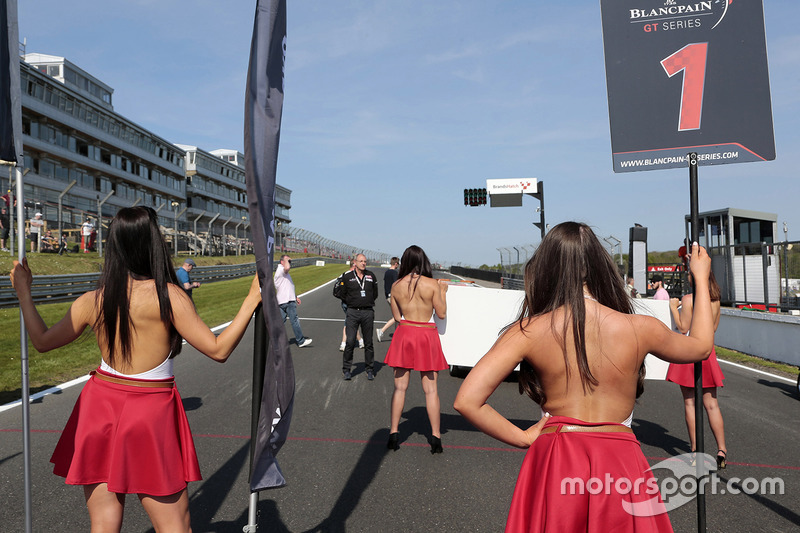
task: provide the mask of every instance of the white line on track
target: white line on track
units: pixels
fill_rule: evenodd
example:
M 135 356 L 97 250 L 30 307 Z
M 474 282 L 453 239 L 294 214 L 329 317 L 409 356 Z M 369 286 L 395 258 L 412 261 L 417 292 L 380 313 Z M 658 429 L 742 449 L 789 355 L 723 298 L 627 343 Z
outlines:
M 89 375 L 85 375 L 70 381 L 34 394 L 30 396 L 30 401 L 32 402 L 50 394 L 57 393 L 76 385 L 83 383 L 89 379 Z M 794 384 L 796 381 L 794 380 L 742 365 L 719 359 L 719 362 L 756 373 Z M 19 400 L 0 406 L 0 413 L 21 405 L 22 401 Z M 334 281 L 334 279 L 304 293 L 298 296 L 301 298 L 325 287 Z M 307 318 L 301 318 L 301 320 L 318 321 L 328 321 L 341 322 L 341 319 Z M 210 329 L 212 332 L 216 332 L 227 327 L 232 322 L 228 322 Z M 377 320 L 375 323 L 386 323 Z
M 30 401 L 32 402 L 54 393 L 58 393 L 73 386 L 81 384 L 87 381 L 91 377 L 87 374 L 78 378 L 45 390 L 41 391 L 30 396 Z M 22 404 L 22 399 L 0 406 L 0 413 L 9 410 Z M 318 290 L 326 286 L 335 281 L 334 279 L 300 295 L 301 298 Z M 231 323 L 230 321 L 212 328 L 211 331 L 215 333 L 227 327 Z

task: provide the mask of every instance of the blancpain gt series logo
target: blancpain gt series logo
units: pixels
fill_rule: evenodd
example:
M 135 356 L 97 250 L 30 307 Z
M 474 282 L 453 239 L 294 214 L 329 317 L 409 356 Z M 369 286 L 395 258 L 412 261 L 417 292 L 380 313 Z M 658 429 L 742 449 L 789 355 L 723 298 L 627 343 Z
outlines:
M 730 5 L 734 0 L 708 0 L 697 2 L 680 2 L 676 0 L 665 0 L 661 7 L 649 7 L 629 9 L 630 23 L 647 23 L 676 20 L 697 17 L 711 17 L 715 20 L 712 29 L 719 25 L 724 18 Z

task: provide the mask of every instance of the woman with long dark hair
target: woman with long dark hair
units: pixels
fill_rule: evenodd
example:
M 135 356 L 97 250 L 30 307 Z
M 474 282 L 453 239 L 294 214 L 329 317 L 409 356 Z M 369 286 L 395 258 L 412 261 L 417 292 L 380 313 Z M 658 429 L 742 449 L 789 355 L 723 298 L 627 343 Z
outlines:
M 160 232 L 155 211 L 147 206 L 121 209 L 110 224 L 105 263 L 96 290 L 83 294 L 71 306 L 65 317 L 49 328 L 38 313 L 31 296 L 32 274 L 25 259 L 20 263 L 15 260 L 11 275 L 31 341 L 40 353 L 66 345 L 79 337 L 88 325 L 95 332 L 102 357 L 100 365 L 84 387 L 53 454 L 54 473 L 66 478 L 66 484 L 83 485 L 92 531 L 120 531 L 126 493 L 137 493 L 156 531 L 191 531 L 186 483 L 201 479 L 196 453 L 181 399 L 174 384 L 173 359 L 180 351 L 183 339 L 217 362 L 225 362 L 242 337 L 261 296 L 257 277 L 232 323 L 217 337 L 198 316 L 190 299 L 178 284 L 165 240 Z
M 399 449 L 399 424 L 412 369 L 420 372 L 431 431 L 429 442 L 432 453 L 442 453 L 440 426 L 440 404 L 438 394 L 438 371 L 449 368 L 442 351 L 437 329 L 431 319 L 434 312 L 442 320 L 446 315 L 446 301 L 447 283 L 433 280 L 431 264 L 425 253 L 420 247 L 412 245 L 403 252 L 400 264 L 399 279 L 392 286 L 391 308 L 393 317 L 398 325 L 384 362 L 394 369 L 394 391 L 392 396 L 390 416 L 390 435 L 386 447 L 393 450 Z
M 717 387 L 723 387 L 724 376 L 717 360 L 715 349 L 712 348 L 711 356 L 702 362 L 702 390 L 703 404 L 707 414 L 709 423 L 718 448 L 716 458 L 718 470 L 725 469 L 727 465 L 727 449 L 724 430 L 724 423 L 717 399 Z M 689 364 L 670 364 L 666 379 L 679 385 L 684 400 L 685 418 L 692 452 L 696 451 L 694 380 L 694 366 Z M 670 309 L 676 326 L 681 333 L 685 334 L 690 331 L 692 323 L 693 298 L 690 293 L 680 299 L 674 298 L 670 300 Z M 709 287 L 715 332 L 719 325 L 720 317 L 720 289 L 713 272 L 709 274 Z M 693 277 L 690 273 L 689 281 L 693 286 Z
M 506 329 L 488 353 L 473 368 L 459 390 L 454 407 L 478 429 L 510 445 L 528 449 L 516 485 L 505 531 L 602 531 L 612 524 L 620 531 L 672 531 L 657 486 L 630 426 L 635 399 L 642 393 L 644 356 L 649 352 L 669 362 L 693 362 L 709 357 L 713 342 L 713 326 L 707 282 L 698 283 L 692 331 L 688 337 L 671 331 L 654 317 L 632 314 L 631 299 L 626 295 L 616 265 L 588 226 L 571 221 L 557 225 L 546 236 L 525 269 L 525 299 L 519 318 Z M 519 363 L 520 393 L 525 392 L 543 409 L 540 421 L 526 429 L 519 428 L 485 402 Z M 699 279 L 707 280 L 711 261 L 705 251 L 694 244 L 692 269 Z M 575 481 L 565 488 L 564 480 Z

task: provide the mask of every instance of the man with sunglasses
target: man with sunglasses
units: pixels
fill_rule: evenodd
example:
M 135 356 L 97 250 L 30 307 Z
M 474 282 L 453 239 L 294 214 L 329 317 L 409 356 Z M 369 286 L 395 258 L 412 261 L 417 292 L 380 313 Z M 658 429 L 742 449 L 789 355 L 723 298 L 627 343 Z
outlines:
M 300 299 L 296 297 L 295 286 L 289 272 L 292 260 L 288 255 L 282 255 L 278 266 L 274 275 L 274 283 L 276 291 L 277 301 L 279 305 L 284 322 L 285 322 L 288 315 L 294 333 L 296 342 L 298 347 L 306 347 L 312 343 L 312 339 L 304 337 L 297 315 L 296 308 L 301 303 Z

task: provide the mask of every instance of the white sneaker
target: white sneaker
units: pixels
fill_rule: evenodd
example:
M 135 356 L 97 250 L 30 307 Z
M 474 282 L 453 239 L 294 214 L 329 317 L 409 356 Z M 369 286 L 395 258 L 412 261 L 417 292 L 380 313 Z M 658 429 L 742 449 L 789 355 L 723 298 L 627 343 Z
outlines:
M 298 345 L 299 348 L 302 348 L 307 346 L 311 344 L 312 343 L 312 339 L 310 338 L 306 338 L 303 342 Z
M 359 342 L 359 348 L 362 348 L 362 350 L 365 346 L 363 339 L 360 339 Z
M 346 343 L 344 342 L 342 342 L 339 347 L 339 351 L 342 352 L 344 352 L 346 345 Z
M 383 333 L 381 329 L 376 329 L 376 334 L 378 342 L 382 342 L 382 337 Z

